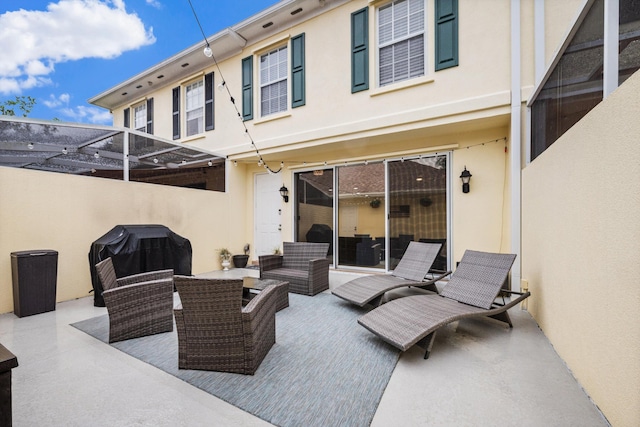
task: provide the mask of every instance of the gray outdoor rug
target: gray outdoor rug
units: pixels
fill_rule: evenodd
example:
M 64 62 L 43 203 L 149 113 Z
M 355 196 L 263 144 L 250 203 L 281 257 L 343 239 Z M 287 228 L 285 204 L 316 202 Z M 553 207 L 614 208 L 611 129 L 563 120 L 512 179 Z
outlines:
M 169 373 L 268 422 L 280 426 L 369 426 L 399 357 L 397 350 L 378 339 L 358 324 L 356 319 L 365 312 L 329 294 L 323 293 L 312 297 L 290 294 L 290 306 L 276 314 L 276 342 L 254 376 L 227 373 L 178 369 L 177 340 L 176 331 L 114 343 L 113 347 Z M 108 343 L 108 316 L 104 315 L 71 325 L 104 342 Z

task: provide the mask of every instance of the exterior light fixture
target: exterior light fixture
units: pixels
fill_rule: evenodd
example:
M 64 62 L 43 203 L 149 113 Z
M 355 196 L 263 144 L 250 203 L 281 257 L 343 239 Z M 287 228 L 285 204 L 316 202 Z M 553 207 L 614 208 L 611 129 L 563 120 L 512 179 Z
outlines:
M 211 58 L 213 55 L 212 50 L 209 45 L 208 42 L 205 48 L 204 47 L 203 53 L 206 57 Z
M 464 169 L 461 174 L 460 177 L 462 181 L 462 189 L 463 193 L 469 193 L 470 189 L 470 185 L 469 183 L 472 176 L 472 174 L 467 170 L 465 165 Z
M 280 194 L 282 197 L 285 203 L 288 203 L 289 199 L 288 193 L 289 191 L 285 185 L 283 183 L 283 185 L 279 190 Z

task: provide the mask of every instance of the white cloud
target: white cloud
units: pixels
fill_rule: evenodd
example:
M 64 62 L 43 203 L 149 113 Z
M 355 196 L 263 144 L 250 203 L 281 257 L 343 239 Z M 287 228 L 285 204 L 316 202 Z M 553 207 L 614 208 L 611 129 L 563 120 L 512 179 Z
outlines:
M 59 110 L 62 115 L 74 121 L 81 122 L 86 122 L 94 124 L 112 124 L 112 116 L 109 111 L 97 107 L 87 106 L 78 106 L 74 108 L 64 108 Z
M 124 0 L 61 0 L 55 3 L 49 3 L 46 11 L 29 11 L 22 9 L 0 15 L 0 45 L 3 51 L 0 57 L 0 94 L 20 93 L 21 90 L 50 84 L 51 80 L 47 76 L 54 72 L 55 64 L 86 58 L 114 58 L 126 51 L 136 49 L 155 42 L 152 28 L 146 29 L 144 24 L 136 14 L 126 12 Z
M 146 3 L 149 5 L 158 9 L 160 9 L 162 8 L 162 4 L 157 0 L 146 0 Z
M 70 98 L 70 94 L 64 93 L 66 94 L 62 94 L 57 97 L 55 95 L 51 94 L 47 100 L 42 101 L 44 105 L 48 107 L 49 108 L 55 108 L 59 107 L 63 105 L 68 106 Z

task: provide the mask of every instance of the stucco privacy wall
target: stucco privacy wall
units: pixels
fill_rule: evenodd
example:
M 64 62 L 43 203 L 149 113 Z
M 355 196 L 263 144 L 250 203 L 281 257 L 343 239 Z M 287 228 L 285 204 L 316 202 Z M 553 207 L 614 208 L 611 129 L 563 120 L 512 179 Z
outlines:
M 640 426 L 640 296 L 638 255 L 640 251 L 640 195 L 637 182 L 640 170 L 640 73 L 636 73 L 523 171 L 523 200 L 522 277 L 527 280 L 532 294 L 528 308 L 559 354 L 613 426 Z
M 230 193 L 237 193 L 244 184 L 244 175 L 227 167 L 230 178 L 229 193 L 224 193 L 104 179 L 0 167 L 0 237 L 0 313 L 13 312 L 13 302 L 10 252 L 25 250 L 52 249 L 59 252 L 57 286 L 57 302 L 87 296 L 91 286 L 88 261 L 88 254 L 92 242 L 118 224 L 163 224 L 190 241 L 193 249 L 193 274 L 220 268 L 216 249 L 226 246 L 234 253 L 240 253 L 245 242 L 245 211 L 242 199 L 229 197 Z

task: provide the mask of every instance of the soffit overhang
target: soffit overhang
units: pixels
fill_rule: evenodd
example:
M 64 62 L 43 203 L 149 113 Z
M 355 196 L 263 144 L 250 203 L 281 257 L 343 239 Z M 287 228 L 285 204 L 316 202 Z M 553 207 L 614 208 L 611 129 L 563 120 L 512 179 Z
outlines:
M 225 29 L 207 38 L 217 63 L 242 52 L 244 48 L 272 36 L 285 29 L 346 3 L 346 0 L 283 0 L 255 15 L 231 27 Z M 112 110 L 142 99 L 162 87 L 182 80 L 212 66 L 214 62 L 203 54 L 205 44 L 203 40 L 151 67 L 123 82 L 89 99 L 90 104 Z

